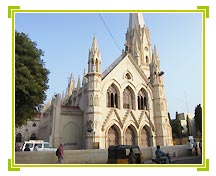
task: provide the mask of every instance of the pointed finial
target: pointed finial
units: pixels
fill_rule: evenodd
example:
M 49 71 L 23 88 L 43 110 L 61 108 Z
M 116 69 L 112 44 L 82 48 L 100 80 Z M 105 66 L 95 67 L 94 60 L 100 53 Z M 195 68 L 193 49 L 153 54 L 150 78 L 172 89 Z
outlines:
M 142 13 L 132 13 L 130 14 L 129 23 L 129 30 L 131 30 L 137 27 L 137 26 L 144 27 L 145 23 L 144 24 L 144 19 Z
M 84 70 L 82 83 L 83 86 L 86 82 L 86 76 L 85 78 L 86 72 L 84 67 Z
M 80 88 L 80 75 L 78 75 L 77 90 L 81 89 Z
M 96 50 L 98 48 L 97 41 L 95 36 L 94 34 L 92 46 L 92 50 Z

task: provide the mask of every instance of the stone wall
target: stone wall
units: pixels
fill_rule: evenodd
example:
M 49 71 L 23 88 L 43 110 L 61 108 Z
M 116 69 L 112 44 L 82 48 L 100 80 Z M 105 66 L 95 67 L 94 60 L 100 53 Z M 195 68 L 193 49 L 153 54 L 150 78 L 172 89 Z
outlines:
M 106 164 L 108 155 L 107 149 L 92 149 L 88 150 L 65 150 L 65 154 L 64 163 L 67 164 Z M 18 164 L 55 164 L 57 160 L 57 158 L 55 155 L 55 151 L 51 151 L 49 152 L 15 152 L 15 163 Z M 177 155 L 175 156 L 177 157 L 186 156 L 187 154 L 187 150 L 185 145 L 177 145 L 173 146 L 169 146 L 161 147 L 161 149 L 165 152 L 169 152 L 171 156 Z M 141 150 L 144 156 L 144 160 L 148 160 L 155 157 L 154 154 L 155 149 L 156 151 L 156 147 L 144 147 L 146 148 L 141 148 Z

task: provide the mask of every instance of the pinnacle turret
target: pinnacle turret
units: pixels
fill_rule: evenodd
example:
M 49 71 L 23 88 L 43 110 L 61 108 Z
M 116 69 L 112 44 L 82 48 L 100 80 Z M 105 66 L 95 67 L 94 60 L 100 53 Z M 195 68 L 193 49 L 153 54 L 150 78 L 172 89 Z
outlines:
M 100 51 L 98 47 L 97 41 L 95 36 L 94 35 L 92 46 L 90 50 L 89 51 L 88 67 L 88 72 L 100 72 L 101 64 L 101 60 Z

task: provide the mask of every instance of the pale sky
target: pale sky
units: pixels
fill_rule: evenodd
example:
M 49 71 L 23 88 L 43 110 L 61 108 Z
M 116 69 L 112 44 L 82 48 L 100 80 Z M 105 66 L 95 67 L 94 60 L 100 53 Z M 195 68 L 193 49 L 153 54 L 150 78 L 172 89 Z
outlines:
M 47 100 L 51 99 L 53 94 L 65 92 L 68 82 L 68 77 L 73 73 L 76 83 L 79 74 L 82 80 L 84 68 L 87 70 L 88 54 L 95 34 L 101 52 L 102 64 L 102 72 L 120 55 L 125 43 L 125 36 L 129 23 L 129 13 L 100 13 L 109 29 L 112 35 L 111 36 L 98 13 L 17 13 L 15 17 L 15 27 L 18 32 L 23 32 L 29 35 L 30 39 L 38 44 L 38 47 L 44 51 L 44 59 L 46 68 L 51 72 L 49 76 L 49 89 L 47 92 Z M 150 32 L 152 48 L 156 45 L 158 54 L 160 59 L 160 69 L 165 72 L 164 76 L 165 92 L 168 105 L 168 111 L 171 115 L 171 119 L 175 117 L 175 111 L 182 112 L 194 113 L 194 109 L 198 104 L 202 104 L 202 18 L 201 13 L 143 13 L 144 21 Z

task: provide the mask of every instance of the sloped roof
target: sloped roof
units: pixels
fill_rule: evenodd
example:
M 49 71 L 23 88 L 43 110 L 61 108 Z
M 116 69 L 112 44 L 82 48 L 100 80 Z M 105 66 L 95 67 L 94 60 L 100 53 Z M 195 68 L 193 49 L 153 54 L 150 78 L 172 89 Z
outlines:
M 102 80 L 118 65 L 122 60 L 126 58 L 127 55 L 128 57 L 132 63 L 136 68 L 139 73 L 143 78 L 146 82 L 148 82 L 148 78 L 146 76 L 132 58 L 130 54 L 126 53 L 122 53 L 122 55 L 121 55 L 107 68 L 102 74 Z
M 123 60 L 126 55 L 124 52 L 123 54 L 122 54 L 108 67 L 102 74 L 102 79 L 104 79 L 117 65 Z

